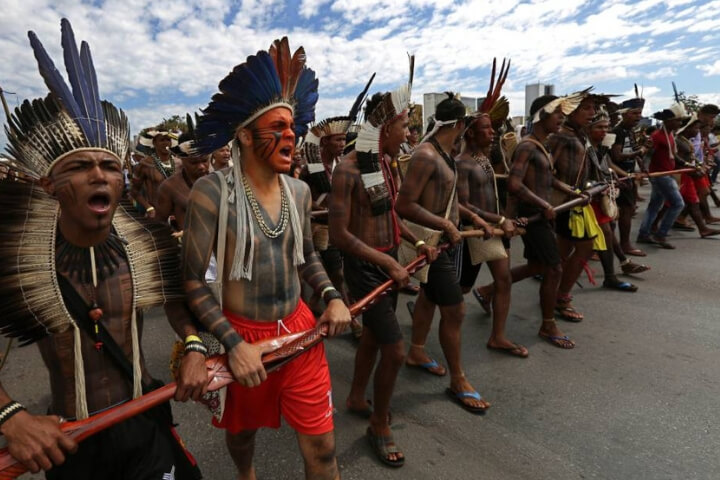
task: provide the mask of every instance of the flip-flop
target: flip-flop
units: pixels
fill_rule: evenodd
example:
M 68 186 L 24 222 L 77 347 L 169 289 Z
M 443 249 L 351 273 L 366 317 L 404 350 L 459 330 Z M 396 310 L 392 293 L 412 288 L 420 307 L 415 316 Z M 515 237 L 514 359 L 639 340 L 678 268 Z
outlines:
M 489 315 L 491 314 L 491 299 L 484 296 L 475 288 L 473 288 L 472 291 L 473 294 L 476 299 L 485 312 Z
M 436 362 L 436 361 L 430 358 L 430 361 L 422 364 L 410 364 L 406 362 L 407 367 L 419 369 L 427 372 L 433 375 L 441 377 L 447 375 L 447 370 Z M 442 373 L 437 372 L 432 369 L 442 369 Z
M 647 256 L 647 253 L 639 249 L 635 248 L 628 250 L 623 250 L 623 252 L 627 255 L 635 256 L 639 257 L 643 257 Z
M 558 306 L 559 305 L 555 307 L 556 314 L 562 319 L 566 321 L 577 323 L 584 321 L 584 316 L 580 313 L 573 307 L 569 305 Z M 573 313 L 578 315 L 570 315 Z
M 574 342 L 566 335 L 564 336 L 555 336 L 539 332 L 538 336 L 553 345 L 559 348 L 564 349 L 573 349 L 575 346 Z M 565 343 L 569 341 L 571 343 Z
M 631 261 L 630 262 L 621 266 L 622 272 L 627 275 L 637 274 L 642 273 L 651 269 L 649 266 L 642 264 L 637 264 Z
M 468 398 L 478 400 L 482 400 L 482 396 L 476 391 L 466 392 L 456 392 L 448 387 L 445 391 L 446 395 L 468 412 L 478 415 L 482 415 L 486 413 L 486 412 L 489 407 L 474 407 L 462 401 Z
M 614 282 L 603 282 L 603 287 L 609 289 L 613 289 L 632 293 L 637 291 L 638 287 L 628 282 L 620 281 Z
M 498 347 L 487 344 L 486 347 L 488 350 L 492 350 L 505 353 L 512 356 L 523 358 L 527 358 L 529 355 L 527 348 L 519 344 L 513 343 L 513 347 Z
M 368 427 L 366 433 L 368 440 L 373 451 L 381 462 L 391 467 L 396 468 L 400 467 L 404 465 L 405 457 L 393 461 L 388 459 L 388 455 L 392 453 L 402 453 L 396 446 L 392 435 L 384 436 L 374 434 L 371 427 Z

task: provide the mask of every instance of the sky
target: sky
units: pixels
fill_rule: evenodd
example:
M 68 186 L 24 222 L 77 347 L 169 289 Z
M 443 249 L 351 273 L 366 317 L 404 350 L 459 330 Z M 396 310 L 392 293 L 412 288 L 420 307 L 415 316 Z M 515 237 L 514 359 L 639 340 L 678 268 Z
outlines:
M 320 83 L 316 119 L 345 114 L 373 71 L 378 73 L 371 92 L 397 88 L 408 79 L 407 51 L 417 55 L 412 100 L 421 104 L 423 92 L 453 91 L 468 96 L 484 96 L 488 87 L 492 58 L 511 58 L 512 66 L 503 91 L 510 101 L 512 115 L 524 114 L 524 85 L 537 82 L 553 84 L 559 95 L 594 85 L 596 92 L 620 94 L 619 100 L 633 96 L 633 83 L 637 83 L 646 99 L 645 116 L 672 104 L 672 80 L 687 94 L 696 94 L 702 103 L 720 103 L 720 0 L 616 0 L 594 1 L 552 0 L 411 0 L 90 0 L 3 0 L 0 21 L 0 82 L 11 108 L 25 99 L 47 94 L 26 36 L 29 29 L 35 31 L 61 71 L 60 18 L 69 18 L 78 41 L 85 40 L 91 45 L 101 96 L 125 110 L 130 119 L 133 134 L 170 116 L 196 111 L 206 106 L 221 79 L 248 56 L 268 47 L 273 39 L 288 35 L 291 49 L 305 46 L 308 66 L 316 71 Z M 6 144 L 3 132 L 0 145 Z

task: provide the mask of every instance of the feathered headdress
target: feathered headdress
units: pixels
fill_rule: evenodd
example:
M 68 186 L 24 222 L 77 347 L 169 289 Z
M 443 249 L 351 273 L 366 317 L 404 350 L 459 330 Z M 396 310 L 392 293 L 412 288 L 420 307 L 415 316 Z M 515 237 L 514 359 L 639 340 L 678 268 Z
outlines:
M 61 43 L 70 87 L 65 81 L 34 32 L 27 32 L 37 61 L 40 73 L 50 91 L 46 98 L 23 102 L 10 117 L 5 129 L 9 142 L 7 149 L 20 170 L 31 178 L 46 176 L 58 161 L 71 152 L 82 149 L 103 150 L 118 158 L 121 164 L 127 153 L 129 146 L 129 124 L 125 114 L 111 104 L 100 99 L 95 69 L 88 44 L 83 41 L 79 51 L 69 20 L 61 19 Z
M 367 97 L 367 93 L 375 77 L 375 72 L 373 74 L 359 95 L 358 95 L 347 116 L 341 116 L 331 117 L 323 120 L 310 128 L 311 132 L 318 138 L 322 138 L 329 135 L 345 135 L 356 121 L 363 104 Z
M 302 46 L 291 56 L 288 38 L 283 36 L 282 40 L 275 40 L 267 52 L 261 51 L 247 58 L 246 62 L 236 66 L 219 84 L 220 92 L 215 94 L 199 119 L 198 132 L 202 140 L 197 148 L 203 153 L 210 153 L 224 146 L 234 138 L 237 130 L 248 125 L 264 113 L 276 107 L 285 107 L 292 111 L 295 123 L 295 133 L 297 138 L 304 136 L 308 129 L 307 125 L 315 119 L 315 105 L 318 99 L 318 81 L 313 70 L 306 66 L 306 55 Z
M 386 93 L 382 98 L 378 105 L 374 107 L 372 111 L 366 113 L 366 123 L 378 128 L 384 124 L 402 114 L 404 111 L 409 109 L 411 98 L 412 85 L 414 76 L 414 63 L 415 59 L 414 55 L 408 54 L 409 60 L 409 78 L 408 83 L 391 92 Z
M 57 200 L 42 189 L 35 180 L 49 173 L 53 165 L 69 153 L 85 150 L 103 150 L 122 160 L 129 148 L 128 122 L 124 114 L 108 102 L 99 100 L 96 77 L 88 45 L 84 41 L 78 53 L 70 22 L 62 19 L 62 43 L 71 91 L 34 33 L 28 32 L 40 71 L 51 93 L 44 99 L 24 102 L 9 119 L 6 129 L 10 143 L 8 150 L 13 156 L 12 166 L 24 174 L 15 180 L 5 179 L 0 184 L 0 254 L 0 295 L 4 300 L 0 305 L 0 333 L 27 344 L 51 334 L 72 331 L 74 342 L 75 415 L 80 419 L 88 417 L 80 328 L 66 307 L 59 284 L 56 267 L 56 244 L 60 206 Z M 179 272 L 177 243 L 173 240 L 165 226 L 133 217 L 129 210 L 119 205 L 112 220 L 115 232 L 127 241 L 122 248 L 127 259 L 132 281 L 131 331 L 133 374 L 133 396 L 142 395 L 139 335 L 136 310 L 160 305 L 170 300 L 183 300 L 183 295 Z
M 190 114 L 186 114 L 187 132 L 182 134 L 177 140 L 175 145 L 170 148 L 173 153 L 179 157 L 187 158 L 191 156 L 197 155 L 196 145 L 199 143 L 199 138 L 195 126 L 198 120 L 197 114 L 195 114 L 195 123 Z
M 559 106 L 563 114 L 567 116 L 577 109 L 584 99 L 588 97 L 593 87 L 591 86 L 581 91 L 570 94 L 566 96 L 556 98 L 550 101 L 536 111 L 533 116 L 532 123 L 538 123 L 541 119 L 541 115 L 543 112 L 548 115 L 553 113 Z
M 361 126 L 355 142 L 355 147 L 358 167 L 361 173 L 361 179 L 366 190 L 370 194 L 372 215 L 379 215 L 393 209 L 393 200 L 388 190 L 380 162 L 382 149 L 381 130 L 384 124 L 391 122 L 408 110 L 410 106 L 412 86 L 414 74 L 414 55 L 409 55 L 409 78 L 408 83 L 391 92 L 385 93 L 377 105 L 370 111 L 366 111 L 366 121 Z
M 500 97 L 502 88 L 507 78 L 511 62 L 503 58 L 499 74 L 496 80 L 497 59 L 494 57 L 492 67 L 489 88 L 486 96 L 479 108 L 477 112 L 474 113 L 470 116 L 476 118 L 485 115 L 489 116 L 494 129 L 498 129 L 507 118 L 509 114 L 509 102 L 505 96 Z
M 155 137 L 160 136 L 167 136 L 171 139 L 170 149 L 175 148 L 178 144 L 178 136 L 172 132 L 155 128 L 149 128 L 142 131 L 138 136 L 138 142 L 136 146 L 136 150 L 146 155 L 149 155 L 155 151 L 155 147 L 153 143 Z

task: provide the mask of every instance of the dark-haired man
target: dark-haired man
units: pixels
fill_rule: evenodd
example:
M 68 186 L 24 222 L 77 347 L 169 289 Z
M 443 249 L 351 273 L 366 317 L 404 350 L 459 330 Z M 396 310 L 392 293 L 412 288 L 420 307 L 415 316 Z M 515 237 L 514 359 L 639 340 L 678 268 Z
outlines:
M 637 239 L 637 243 L 656 244 L 665 249 L 674 249 L 675 247 L 667 241 L 667 236 L 671 227 L 684 207 L 684 202 L 680 194 L 676 180 L 671 176 L 658 176 L 650 179 L 652 187 L 651 197 L 641 224 Z M 675 103 L 668 108 L 654 114 L 655 119 L 662 121 L 662 126 L 651 135 L 653 147 L 650 153 L 649 173 L 657 172 L 661 173 L 675 169 L 675 159 L 677 152 L 675 133 L 680 127 L 683 121 L 689 117 L 683 105 L 679 103 Z M 666 202 L 670 205 L 662 220 L 656 233 L 651 238 L 651 228 L 661 208 Z
M 342 159 L 333 176 L 330 204 L 330 241 L 343 251 L 345 258 L 345 276 L 351 294 L 356 298 L 362 298 L 390 278 L 402 286 L 407 285 L 409 278 L 407 272 L 397 261 L 397 249 L 401 235 L 413 243 L 418 241 L 399 221 L 393 208 L 397 191 L 390 164 L 400 151 L 400 146 L 407 136 L 408 111 L 406 103 L 393 104 L 393 111 L 376 111 L 379 104 L 393 97 L 391 93 L 378 93 L 369 100 L 366 106 L 366 122 L 361 128 L 356 141 L 358 147 Z M 392 467 L 402 466 L 405 457 L 394 442 L 389 423 L 390 402 L 398 372 L 405 356 L 403 338 L 395 313 L 397 294 L 396 290 L 380 299 L 363 314 L 363 329 L 356 355 L 352 385 L 346 404 L 349 411 L 369 417 L 368 436 L 380 461 Z M 380 358 L 374 377 L 373 408 L 366 399 L 366 392 L 379 350 Z M 432 261 L 435 254 L 434 249 L 421 245 L 417 253 L 429 255 Z M 376 151 L 382 137 L 382 151 Z M 402 86 L 398 93 L 404 93 L 408 89 Z M 409 99 L 410 95 L 395 95 Z
M 549 151 L 554 161 L 555 175 L 561 183 L 570 186 L 571 191 L 565 195 L 562 202 L 579 195 L 578 193 L 586 188 L 589 168 L 589 162 L 587 154 L 588 142 L 584 129 L 589 126 L 595 114 L 595 98 L 583 95 L 582 101 L 568 116 L 559 131 L 550 136 L 547 141 Z M 558 214 L 555 221 L 557 237 L 560 254 L 563 259 L 563 273 L 558 289 L 556 311 L 559 317 L 568 321 L 579 322 L 584 318 L 572 305 L 570 292 L 582 271 L 585 264 L 592 254 L 594 237 L 588 232 L 587 225 L 580 237 L 576 237 L 569 225 L 572 212 L 566 211 Z
M 641 98 L 633 98 L 620 103 L 620 109 L 622 120 L 613 130 L 615 141 L 611 149 L 612 162 L 618 174 L 623 177 L 633 173 L 646 152 L 645 146 L 637 144 L 634 130 L 641 119 L 645 100 Z M 632 224 L 632 217 L 636 207 L 637 201 L 634 182 L 627 181 L 620 184 L 617 204 L 619 212 L 618 217 L 618 226 L 621 250 L 627 255 L 646 256 L 646 253 L 632 245 L 630 239 L 630 232 Z
M 163 222 L 170 220 L 170 224 L 179 235 L 183 231 L 188 200 L 192 187 L 197 180 L 209 173 L 210 161 L 208 155 L 195 154 L 183 147 L 193 145 L 195 138 L 185 133 L 179 138 L 178 145 L 172 150 L 181 160 L 183 168 L 160 184 L 157 197 L 156 219 Z
M 141 143 L 150 149 L 150 153 L 141 160 L 134 168 L 131 183 L 130 195 L 137 205 L 141 212 L 149 218 L 156 218 L 157 193 L 161 183 L 174 174 L 179 165 L 179 161 L 172 155 L 171 148 L 177 145 L 175 138 L 170 132 L 151 129 L 141 134 Z
M 483 413 L 491 406 L 472 386 L 465 376 L 461 362 L 461 326 L 465 311 L 463 293 L 459 284 L 456 263 L 461 238 L 458 228 L 460 217 L 456 192 L 456 165 L 452 156 L 455 143 L 464 129 L 466 112 L 464 104 L 451 95 L 437 105 L 433 130 L 427 135 L 426 140 L 415 148 L 398 196 L 396 210 L 400 216 L 409 221 L 442 232 L 453 246 L 439 255 L 436 261 L 430 265 L 426 283 L 421 283 L 421 290 L 414 310 L 412 340 L 407 360 L 408 365 L 421 366 L 432 373 L 444 375 L 445 370 L 429 357 L 424 348 L 430 329 L 436 305 L 440 307 L 441 317 L 439 329 L 440 342 L 451 374 L 450 385 L 446 392 L 450 398 L 471 413 Z M 464 218 L 477 227 L 490 230 L 488 225 L 476 214 L 464 209 Z
M 557 189 L 567 195 L 573 195 L 572 189 L 558 180 L 553 174 L 553 159 L 544 144 L 548 136 L 558 131 L 564 120 L 563 103 L 571 103 L 569 99 L 546 95 L 536 99 L 531 106 L 532 128 L 531 133 L 522 139 L 514 151 L 508 182 L 508 192 L 517 200 L 517 214 L 522 217 L 530 217 L 538 213 L 542 214 L 542 219 L 528 224 L 526 228 L 526 234 L 522 237 L 525 248 L 524 254 L 528 264 L 511 269 L 513 283 L 533 275 L 542 275 L 542 282 L 540 288 L 540 302 L 542 317 L 542 323 L 538 335 L 558 348 L 573 349 L 576 344 L 558 328 L 554 316 L 559 284 L 562 274 L 562 263 L 552 222 L 557 217 L 550 202 L 552 190 Z M 570 105 L 566 110 L 575 109 Z

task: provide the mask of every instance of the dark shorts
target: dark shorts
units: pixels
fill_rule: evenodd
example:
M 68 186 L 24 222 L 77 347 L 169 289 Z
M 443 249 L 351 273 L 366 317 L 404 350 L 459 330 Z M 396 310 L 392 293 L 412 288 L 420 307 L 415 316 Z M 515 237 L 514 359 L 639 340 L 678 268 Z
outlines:
M 475 265 L 472 264 L 467 242 L 464 241 L 463 244 L 459 283 L 462 288 L 471 288 L 474 284 L 481 269 L 482 263 Z M 506 250 L 510 249 L 510 240 L 506 237 L 502 237 L 502 243 Z
M 630 182 L 626 182 L 622 187 L 618 188 L 618 195 L 616 199 L 617 206 L 628 207 L 634 207 L 636 204 L 636 196 L 633 187 Z
M 562 237 L 569 240 L 574 241 L 589 240 L 595 237 L 588 237 L 587 228 L 583 234 L 583 237 L 575 237 L 573 236 L 569 226 L 570 216 L 572 213 L 572 208 L 571 210 L 558 213 L 555 219 L 555 230 L 558 236 Z
M 542 219 L 531 223 L 526 227 L 526 234 L 521 237 L 525 246 L 524 256 L 527 260 L 537 262 L 544 265 L 553 266 L 560 264 L 561 260 L 554 231 L 551 224 L 546 220 Z
M 94 435 L 81 443 L 77 452 L 67 456 L 64 464 L 51 469 L 46 474 L 47 480 L 93 480 L 97 479 L 118 480 L 136 479 L 141 480 L 161 480 L 165 478 L 188 479 L 178 475 L 172 447 L 167 435 L 162 433 L 157 423 L 145 414 L 140 414 Z M 175 477 L 170 477 L 171 471 Z
M 463 302 L 463 295 L 459 281 L 459 277 L 461 250 L 460 246 L 455 246 L 442 252 L 434 262 L 430 264 L 427 283 L 421 284 L 427 299 L 436 305 L 443 306 L 457 305 Z
M 375 338 L 376 342 L 381 345 L 395 344 L 403 338 L 395 312 L 397 301 L 397 290 L 393 289 L 389 294 L 380 297 L 378 301 L 363 313 L 363 327 L 368 328 Z M 346 254 L 344 269 L 346 283 L 353 298 L 360 299 L 390 278 L 379 266 Z M 388 253 L 397 258 L 395 251 Z
M 324 267 L 327 272 L 341 271 L 343 268 L 343 256 L 340 250 L 332 245 L 328 245 L 328 249 L 319 251 L 320 256 Z

